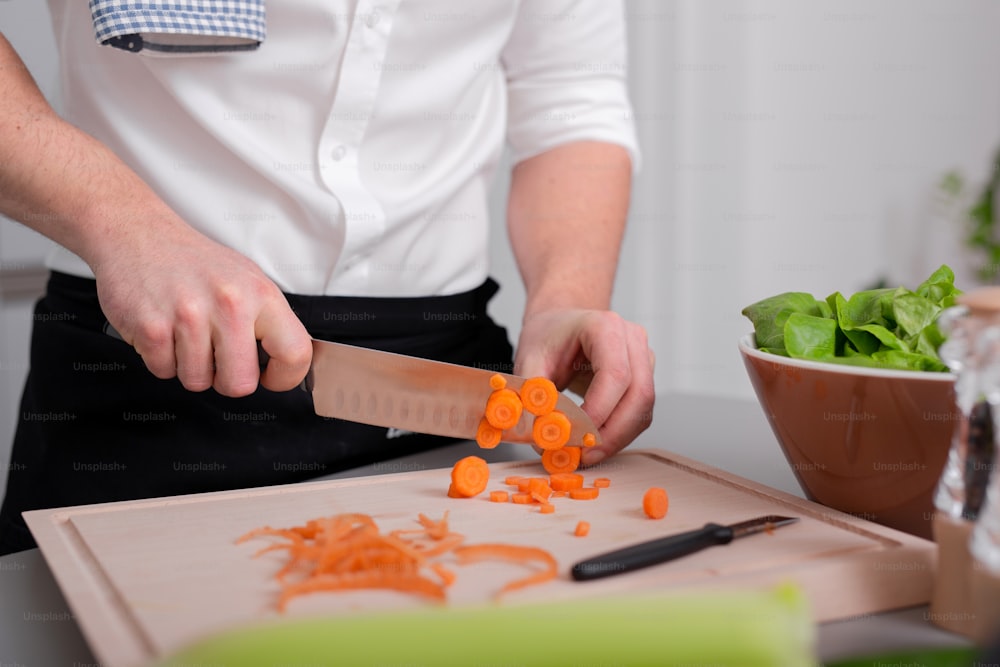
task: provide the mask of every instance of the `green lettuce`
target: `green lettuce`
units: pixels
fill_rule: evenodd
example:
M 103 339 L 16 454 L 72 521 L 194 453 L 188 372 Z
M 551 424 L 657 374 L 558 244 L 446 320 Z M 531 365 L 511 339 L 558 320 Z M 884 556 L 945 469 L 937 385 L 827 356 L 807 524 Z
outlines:
M 753 323 L 757 348 L 763 351 L 794 358 L 861 366 L 939 372 L 948 370 L 937 353 L 944 338 L 936 323 L 939 313 L 955 304 L 955 299 L 962 292 L 954 286 L 954 272 L 946 265 L 942 265 L 913 292 L 903 287 L 874 289 L 858 292 L 848 298 L 837 291 L 822 301 L 805 292 L 788 292 L 759 301 L 744 308 L 741 313 Z

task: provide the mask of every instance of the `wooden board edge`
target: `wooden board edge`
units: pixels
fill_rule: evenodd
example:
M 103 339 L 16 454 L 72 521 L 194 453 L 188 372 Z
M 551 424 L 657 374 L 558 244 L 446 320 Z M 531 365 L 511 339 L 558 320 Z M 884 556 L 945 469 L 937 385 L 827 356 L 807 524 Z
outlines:
M 118 599 L 117 591 L 91 551 L 70 523 L 68 516 L 61 516 L 59 510 L 33 510 L 22 513 L 44 559 L 91 650 L 100 665 L 107 667 L 139 667 L 147 664 L 156 657 L 150 644 L 141 640 L 146 634 Z
M 646 448 L 646 449 L 627 450 L 618 455 L 636 454 L 659 459 L 683 468 L 708 479 L 723 482 L 795 508 L 811 517 L 886 544 L 937 546 L 933 541 L 867 520 L 763 484 L 687 457 L 664 450 Z

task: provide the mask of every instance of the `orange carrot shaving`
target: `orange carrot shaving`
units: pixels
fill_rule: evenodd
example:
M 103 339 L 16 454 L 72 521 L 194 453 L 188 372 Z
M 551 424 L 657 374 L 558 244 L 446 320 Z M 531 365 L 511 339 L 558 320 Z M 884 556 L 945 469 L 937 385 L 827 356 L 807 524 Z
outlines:
M 592 447 L 596 445 L 596 438 L 595 434 L 587 432 L 583 435 L 582 439 L 582 443 L 584 447 Z
M 581 488 L 571 489 L 569 492 L 569 498 L 576 500 L 592 500 L 598 498 L 600 489 L 593 487 L 586 488 Z
M 386 569 L 380 569 L 332 575 L 320 575 L 304 581 L 287 586 L 280 594 L 278 602 L 278 610 L 283 612 L 291 599 L 304 594 L 322 591 L 334 591 L 377 588 L 394 590 L 420 594 L 443 602 L 445 594 L 442 586 L 422 576 L 406 572 L 397 572 Z
M 546 480 L 537 478 L 531 480 L 528 492 L 535 501 L 540 502 L 547 502 L 552 493 L 552 489 Z
M 489 467 L 485 460 L 476 456 L 468 456 L 456 462 L 451 473 L 451 487 L 459 497 L 472 497 L 479 494 L 486 488 L 489 478 Z M 451 489 L 448 494 L 451 495 Z
M 500 374 L 495 374 L 490 377 L 489 384 L 492 390 L 500 390 L 506 388 L 506 379 Z
M 543 514 L 549 514 L 555 512 L 555 507 L 552 503 L 544 502 L 546 503 L 541 503 L 539 508 L 539 512 Z
M 422 513 L 418 515 L 418 523 L 424 527 L 427 536 L 435 540 L 440 540 L 450 535 L 448 524 L 448 511 L 445 511 L 441 519 L 437 520 L 431 519 Z
M 543 565 L 544 569 L 530 576 L 510 582 L 501 588 L 497 593 L 497 598 L 507 592 L 554 579 L 557 575 L 557 561 L 550 553 L 540 548 L 502 544 L 482 544 L 459 547 L 453 552 L 460 564 L 480 562 L 484 560 L 501 560 L 509 562 L 522 563 L 536 561 Z
M 475 439 L 480 448 L 489 449 L 497 447 L 501 441 L 502 437 L 502 430 L 493 426 L 486 417 L 483 417 L 478 426 Z
M 550 475 L 550 485 L 555 491 L 566 492 L 583 487 L 584 479 L 582 475 L 574 473 L 554 473 Z
M 547 414 L 536 417 L 533 423 L 532 435 L 534 443 L 543 450 L 557 449 L 561 448 L 568 442 L 571 432 L 571 425 L 569 420 L 561 411 L 553 411 Z
M 576 470 L 579 466 L 581 458 L 581 451 L 580 447 L 570 446 L 565 446 L 558 449 L 549 449 L 543 451 L 541 459 L 542 464 L 546 471 L 550 473 L 571 473 Z
M 578 537 L 584 537 L 589 534 L 590 526 L 589 522 L 583 521 L 579 521 L 575 528 L 574 535 Z
M 593 482 L 593 486 L 599 488 L 608 488 L 612 481 L 608 478 L 596 478 Z
M 430 557 L 452 554 L 462 564 L 491 560 L 501 560 L 542 567 L 529 576 L 509 582 L 498 591 L 497 595 L 556 578 L 556 560 L 547 552 L 539 548 L 500 544 L 461 546 L 464 536 L 449 529 L 447 512 L 438 521 L 420 513 L 417 520 L 421 528 L 395 530 L 387 534 L 381 533 L 371 517 L 361 514 L 344 514 L 311 521 L 304 525 L 286 529 L 260 528 L 250 531 L 237 539 L 237 544 L 262 536 L 280 540 L 260 552 L 287 550 L 288 559 L 276 576 L 282 585 L 276 602 L 279 611 L 285 611 L 289 603 L 299 596 L 326 591 L 334 592 L 367 589 L 392 590 L 421 596 L 434 601 L 444 601 L 446 588 L 456 581 L 456 574 L 441 562 L 431 562 Z M 541 505 L 539 512 L 552 511 Z
M 504 503 L 508 502 L 509 498 L 509 492 L 502 490 L 495 490 L 490 492 L 489 499 L 493 502 Z
M 533 377 L 524 381 L 519 393 L 525 409 L 537 416 L 546 415 L 555 409 L 559 395 L 559 391 L 551 380 L 543 377 Z
M 530 504 L 534 502 L 534 499 L 530 493 L 524 492 L 513 493 L 512 499 L 514 503 L 519 504 Z
M 643 510 L 648 517 L 654 519 L 661 519 L 667 514 L 669 506 L 669 499 L 665 489 L 658 487 L 651 487 L 645 493 L 642 500 Z
M 430 567 L 440 578 L 444 586 L 447 587 L 452 585 L 456 579 L 455 573 L 439 563 L 433 563 Z
M 493 427 L 503 430 L 514 428 L 519 422 L 523 408 L 520 397 L 515 391 L 506 388 L 492 392 L 487 402 L 484 416 Z

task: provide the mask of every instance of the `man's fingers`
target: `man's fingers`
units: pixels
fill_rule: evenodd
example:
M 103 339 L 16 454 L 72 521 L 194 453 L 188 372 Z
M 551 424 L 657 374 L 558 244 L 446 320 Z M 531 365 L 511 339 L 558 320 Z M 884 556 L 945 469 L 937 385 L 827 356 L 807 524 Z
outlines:
M 593 315 L 595 321 L 588 323 L 581 333 L 581 347 L 593 374 L 593 378 L 584 396 L 583 408 L 599 428 L 605 423 L 617 406 L 632 382 L 630 357 L 628 349 L 628 333 L 625 321 L 619 316 L 609 311 Z
M 624 448 L 649 426 L 652 420 L 655 395 L 653 372 L 654 357 L 648 346 L 648 341 L 645 330 L 639 325 L 632 323 L 626 323 L 627 349 L 631 379 L 630 384 L 608 418 L 600 427 L 603 443 L 600 449 L 591 449 L 583 453 L 583 465 L 592 465 Z

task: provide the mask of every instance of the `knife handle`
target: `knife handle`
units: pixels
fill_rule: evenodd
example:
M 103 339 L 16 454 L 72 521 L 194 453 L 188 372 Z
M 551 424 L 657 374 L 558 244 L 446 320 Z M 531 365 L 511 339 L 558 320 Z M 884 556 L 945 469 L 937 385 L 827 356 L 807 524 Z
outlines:
M 727 526 L 708 522 L 703 528 L 645 542 L 597 556 L 580 562 L 573 566 L 571 573 L 573 579 L 579 581 L 591 580 L 632 571 L 679 558 L 712 546 L 727 544 L 734 538 L 733 530 Z
M 263 348 L 261 343 L 258 339 L 257 344 L 257 350 L 259 369 L 263 372 L 265 369 L 270 358 L 268 354 Z M 104 333 L 112 338 L 122 341 L 124 340 L 120 333 L 106 320 L 102 328 Z

